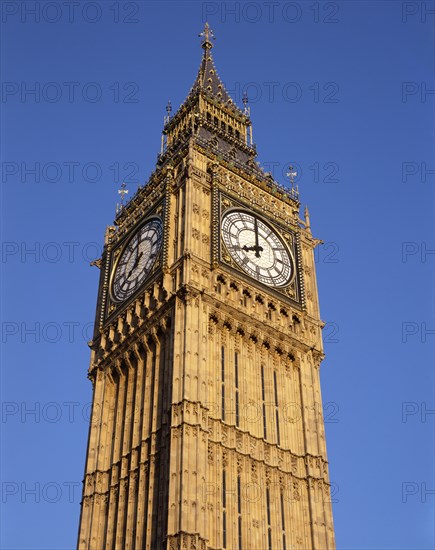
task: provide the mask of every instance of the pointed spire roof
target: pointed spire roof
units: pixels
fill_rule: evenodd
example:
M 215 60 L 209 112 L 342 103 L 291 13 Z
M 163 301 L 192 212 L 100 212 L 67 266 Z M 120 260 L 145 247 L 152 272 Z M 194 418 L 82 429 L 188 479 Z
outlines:
M 180 114 L 184 112 L 186 108 L 194 102 L 196 97 L 200 94 L 209 98 L 212 102 L 220 104 L 231 112 L 237 118 L 247 122 L 249 121 L 249 113 L 246 109 L 245 105 L 245 112 L 236 105 L 226 90 L 216 70 L 211 52 L 213 47 L 214 33 L 206 22 L 203 31 L 199 34 L 203 39 L 201 45 L 203 49 L 203 55 L 198 73 L 193 85 L 184 101 L 176 112 L 174 116 L 165 118 L 165 130 L 174 125 L 179 118 Z
M 214 39 L 213 31 L 210 29 L 208 23 L 205 23 L 204 31 L 199 36 L 203 36 L 202 47 L 204 51 L 203 56 L 196 80 L 191 91 L 201 89 L 205 91 L 226 103 L 233 103 L 222 82 L 217 73 L 211 51 L 213 47 L 212 39 Z
M 224 85 L 219 76 L 216 69 L 211 51 L 213 47 L 212 41 L 216 37 L 206 21 L 203 31 L 198 35 L 203 38 L 201 46 L 203 50 L 203 55 L 198 73 L 195 81 L 188 95 L 188 98 L 197 92 L 202 91 L 214 99 L 219 101 L 243 115 L 242 111 L 234 102 L 226 90 Z

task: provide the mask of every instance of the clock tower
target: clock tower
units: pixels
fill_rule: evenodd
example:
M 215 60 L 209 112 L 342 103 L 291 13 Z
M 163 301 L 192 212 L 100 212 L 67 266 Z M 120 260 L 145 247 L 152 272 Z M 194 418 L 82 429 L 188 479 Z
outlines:
M 114 226 L 107 227 L 103 256 L 98 262 L 101 272 L 89 376 L 93 384 L 93 405 L 88 444 L 78 542 L 79 549 L 199 549 L 330 549 L 335 548 L 319 374 L 323 351 L 313 248 L 317 241 L 312 237 L 308 213 L 300 220 L 298 194 L 294 188 L 284 188 L 258 166 L 248 110 L 234 105 L 216 71 L 212 57 L 212 33 L 206 23 L 202 40 L 203 56 L 197 78 L 184 103 L 173 116 L 165 119 L 161 152 L 149 181 L 118 211 Z

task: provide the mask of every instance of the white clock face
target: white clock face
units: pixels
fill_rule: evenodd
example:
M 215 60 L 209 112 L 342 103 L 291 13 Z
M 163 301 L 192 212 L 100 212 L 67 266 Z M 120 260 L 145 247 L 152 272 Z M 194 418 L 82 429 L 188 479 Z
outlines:
M 134 293 L 147 277 L 160 252 L 162 241 L 162 224 L 161 220 L 157 218 L 153 218 L 142 226 L 132 237 L 124 247 L 120 255 L 114 270 L 112 278 L 111 292 L 113 301 L 122 302 Z
M 240 210 L 233 210 L 223 216 L 221 227 L 222 238 L 231 257 L 245 272 L 258 281 L 271 287 L 283 287 L 289 284 L 294 274 L 294 262 L 290 251 L 281 238 L 274 230 L 261 219 L 246 211 Z

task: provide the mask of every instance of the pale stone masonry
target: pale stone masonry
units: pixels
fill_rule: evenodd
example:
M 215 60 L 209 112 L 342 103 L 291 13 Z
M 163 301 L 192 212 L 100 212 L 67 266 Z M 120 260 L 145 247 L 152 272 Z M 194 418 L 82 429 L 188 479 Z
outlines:
M 300 220 L 298 192 L 282 188 L 256 164 L 248 109 L 241 110 L 231 101 L 216 72 L 211 55 L 211 35 L 207 24 L 203 36 L 204 54 L 198 76 L 183 106 L 165 121 L 164 138 L 156 169 L 145 186 L 119 211 L 114 225 L 107 228 L 103 257 L 98 263 L 101 271 L 96 323 L 89 374 L 94 390 L 78 543 L 79 549 L 248 549 L 335 549 L 319 372 L 323 351 L 314 254 L 316 242 L 311 233 L 308 211 Z

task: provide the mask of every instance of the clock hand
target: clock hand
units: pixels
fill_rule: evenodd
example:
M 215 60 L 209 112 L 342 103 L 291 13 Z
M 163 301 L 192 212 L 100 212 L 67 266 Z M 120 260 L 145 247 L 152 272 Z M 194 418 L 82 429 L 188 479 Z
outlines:
M 138 255 L 135 263 L 135 267 L 137 267 L 139 264 L 141 258 L 143 254 L 143 251 L 141 251 Z
M 247 246 L 246 244 L 242 246 L 233 246 L 232 248 L 238 250 L 236 249 L 247 251 L 256 251 L 256 256 L 259 257 L 259 252 L 261 252 L 263 251 L 263 247 L 259 245 Z
M 139 264 L 140 258 L 142 257 L 143 253 L 143 251 L 141 251 L 140 254 L 138 252 L 135 261 L 127 276 L 128 279 L 130 276 L 137 267 Z
M 243 250 L 247 251 L 252 250 L 252 247 L 248 247 L 246 244 L 242 246 L 238 245 L 234 245 L 230 247 L 233 249 L 236 250 Z
M 257 218 L 254 218 L 255 239 L 255 247 L 253 247 L 253 250 L 255 250 L 255 255 L 258 259 L 260 256 L 260 252 L 264 251 L 263 250 L 263 249 L 259 244 L 258 224 L 258 222 Z

